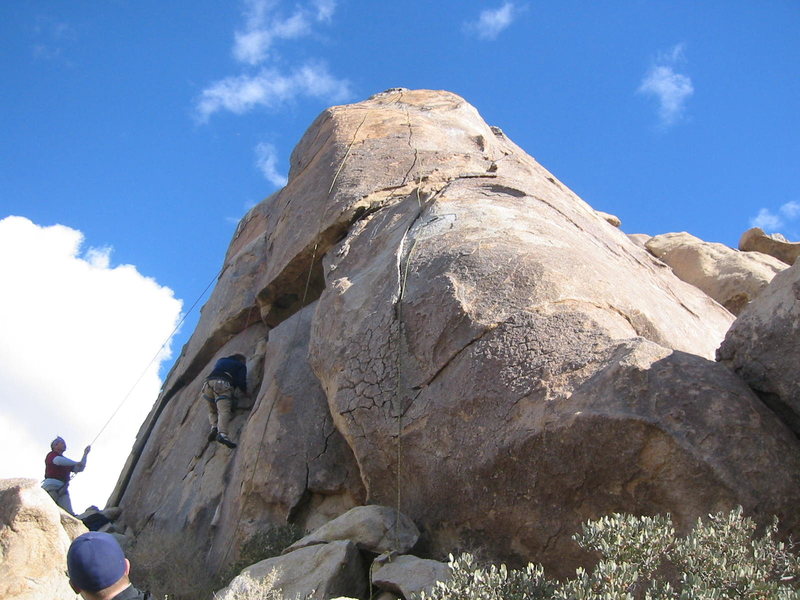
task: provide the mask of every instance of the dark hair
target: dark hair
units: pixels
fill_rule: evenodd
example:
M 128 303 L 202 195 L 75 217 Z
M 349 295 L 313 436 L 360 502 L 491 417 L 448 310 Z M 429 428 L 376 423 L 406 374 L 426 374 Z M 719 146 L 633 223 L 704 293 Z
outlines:
M 241 362 L 246 362 L 247 359 L 245 355 L 238 353 L 233 355 L 230 358 L 237 360 Z

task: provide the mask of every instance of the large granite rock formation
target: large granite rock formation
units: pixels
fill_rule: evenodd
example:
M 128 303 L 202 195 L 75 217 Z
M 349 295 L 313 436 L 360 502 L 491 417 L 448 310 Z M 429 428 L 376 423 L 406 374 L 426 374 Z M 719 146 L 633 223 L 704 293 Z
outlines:
M 260 529 L 291 521 L 310 529 L 364 502 L 396 506 L 416 523 L 423 535 L 416 552 L 439 559 L 451 551 L 474 550 L 493 560 L 543 562 L 556 574 L 567 574 L 582 559 L 570 538 L 582 521 L 614 511 L 641 513 L 668 512 L 684 527 L 703 514 L 740 505 L 760 519 L 777 513 L 791 530 L 798 523 L 793 508 L 800 498 L 800 444 L 790 431 L 739 378 L 710 360 L 734 317 L 612 226 L 460 98 L 447 92 L 392 90 L 357 104 L 327 109 L 314 123 L 293 152 L 288 186 L 249 212 L 233 240 L 215 291 L 142 430 L 111 502 L 121 504 L 125 521 L 137 534 L 152 532 L 181 539 L 189 558 L 215 569 L 234 560 L 241 542 Z M 234 451 L 206 442 L 205 406 L 196 400 L 203 377 L 216 358 L 238 350 L 250 356 L 253 409 L 239 412 L 234 422 L 240 446 Z
M 743 312 L 730 329 L 718 351 L 718 360 L 732 369 L 769 405 L 796 434 L 800 437 L 800 369 L 797 364 L 800 353 L 800 338 L 797 333 L 800 329 L 800 263 L 795 265 L 778 274 L 760 296 Z
M 66 575 L 66 554 L 72 539 L 88 531 L 80 521 L 59 508 L 34 479 L 6 479 L 0 481 L 0 597 L 4 600 L 74 600 L 78 597 L 71 588 Z
M 739 252 L 722 244 L 706 242 L 685 232 L 656 235 L 645 242 L 645 246 L 652 254 L 670 266 L 675 274 L 681 279 L 696 286 L 718 302 L 735 315 L 739 315 L 746 305 L 765 288 L 776 274 L 787 268 L 785 263 L 771 256 L 758 252 Z

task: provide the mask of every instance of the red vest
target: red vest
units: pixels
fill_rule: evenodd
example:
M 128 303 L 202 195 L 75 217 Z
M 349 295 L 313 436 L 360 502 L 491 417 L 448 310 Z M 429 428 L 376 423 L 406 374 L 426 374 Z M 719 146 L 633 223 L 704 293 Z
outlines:
M 61 456 L 57 452 L 52 451 L 45 457 L 45 478 L 48 479 L 50 478 L 59 480 L 65 482 L 69 482 L 69 477 L 72 470 L 72 466 L 60 466 L 53 463 L 53 461 L 56 456 Z

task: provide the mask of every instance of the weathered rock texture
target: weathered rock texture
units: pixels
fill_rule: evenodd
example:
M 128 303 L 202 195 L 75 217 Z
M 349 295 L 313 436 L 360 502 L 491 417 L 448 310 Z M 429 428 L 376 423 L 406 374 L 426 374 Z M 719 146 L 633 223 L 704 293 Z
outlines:
M 776 276 L 762 294 L 743 312 L 730 329 L 718 351 L 718 360 L 733 369 L 782 419 L 796 434 L 800 437 L 800 368 L 797 363 L 800 351 L 800 265 L 796 264 Z
M 409 555 L 403 555 L 374 561 L 371 571 L 371 580 L 374 587 L 396 593 L 408 600 L 423 592 L 429 593 L 435 586 L 437 582 L 445 582 L 451 578 L 451 571 L 448 564 L 438 561 L 423 559 Z
M 66 554 L 72 539 L 87 531 L 81 522 L 59 508 L 34 479 L 6 479 L 0 481 L 0 598 L 7 600 L 74 600 L 78 598 L 69 585 L 66 570 Z
M 255 580 L 263 580 L 271 575 L 275 577 L 274 588 L 280 589 L 284 598 L 310 598 L 314 600 L 325 600 L 345 595 L 354 598 L 365 598 L 367 594 L 367 568 L 355 544 L 348 541 L 336 541 L 328 544 L 316 545 L 300 549 L 286 555 L 264 560 L 245 569 L 238 577 L 246 575 Z M 221 590 L 217 595 L 221 597 L 225 595 L 226 590 Z M 236 586 L 236 578 L 230 585 Z
M 329 522 L 291 545 L 286 551 L 291 551 L 307 546 L 341 540 L 352 540 L 360 549 L 377 554 L 392 551 L 403 553 L 409 551 L 419 540 L 419 531 L 412 521 L 406 516 L 389 507 L 371 505 L 352 508 L 346 513 Z
M 787 268 L 785 263 L 771 256 L 758 252 L 739 252 L 722 244 L 706 242 L 685 232 L 661 234 L 649 239 L 644 245 L 655 256 L 667 264 L 679 278 L 699 288 L 735 315 L 740 314 L 744 307 L 763 290 L 777 273 Z
M 742 381 L 711 359 L 734 317 L 606 221 L 457 96 L 446 92 L 391 90 L 358 104 L 328 109 L 316 120 L 293 152 L 288 186 L 248 213 L 232 243 L 218 285 L 142 431 L 114 497 L 134 531 L 188 536 L 192 559 L 215 568 L 233 560 L 241 542 L 258 529 L 291 521 L 310 529 L 362 503 L 399 507 L 421 529 L 420 553 L 441 560 L 449 551 L 474 550 L 490 560 L 543 562 L 557 574 L 569 573 L 581 558 L 570 538 L 582 521 L 616 511 L 640 513 L 670 512 L 683 527 L 701 515 L 740 504 L 759 519 L 776 512 L 790 530 L 797 524 L 794 508 L 800 498 L 800 447 L 796 438 Z M 235 419 L 237 451 L 206 443 L 205 406 L 196 400 L 203 376 L 215 358 L 237 350 L 250 356 L 255 405 Z
M 800 243 L 793 242 L 789 242 L 780 234 L 767 235 L 762 229 L 756 227 L 748 230 L 741 236 L 739 243 L 739 249 L 745 251 L 754 251 L 763 253 L 774 257 L 789 265 L 793 265 L 798 256 L 800 256 Z

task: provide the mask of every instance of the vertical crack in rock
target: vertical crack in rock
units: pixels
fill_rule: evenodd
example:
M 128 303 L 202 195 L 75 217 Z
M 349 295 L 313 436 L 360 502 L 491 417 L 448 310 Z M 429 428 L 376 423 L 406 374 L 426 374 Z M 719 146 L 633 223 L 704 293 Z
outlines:
M 403 179 L 403 183 L 407 182 L 412 172 L 417 165 L 419 156 L 419 151 L 413 142 L 413 129 L 409 111 L 406 105 L 405 112 L 407 121 L 408 135 L 407 143 L 410 149 L 413 151 L 414 155 L 412 162 Z
M 449 367 L 452 362 L 467 351 L 474 345 L 479 342 L 489 333 L 498 327 L 507 323 L 505 320 L 504 322 L 493 324 L 487 327 L 476 336 L 456 351 L 448 358 L 444 362 L 430 377 L 414 388 L 420 390 L 417 395 L 418 396 L 422 389 L 428 386 L 443 372 Z

